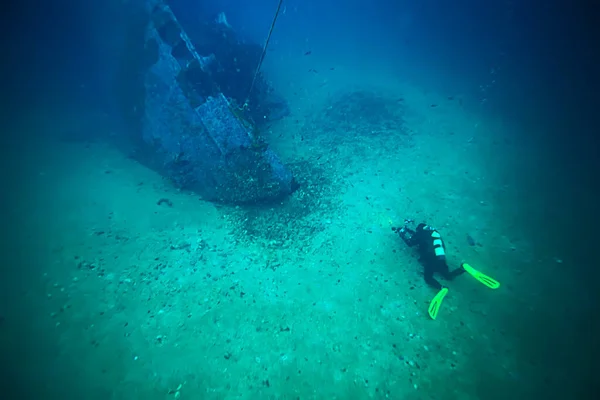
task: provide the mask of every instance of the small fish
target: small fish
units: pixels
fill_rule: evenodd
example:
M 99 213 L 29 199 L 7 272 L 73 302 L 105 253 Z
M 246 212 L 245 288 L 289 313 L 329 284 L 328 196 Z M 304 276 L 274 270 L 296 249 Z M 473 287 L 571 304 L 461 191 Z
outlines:
M 475 240 L 471 235 L 467 234 L 466 238 L 467 242 L 470 246 L 474 246 L 478 243 Z
M 331 71 L 335 70 L 335 67 L 331 67 L 330 69 Z
M 318 71 L 314 69 L 312 69 L 312 68 L 308 70 L 308 72 L 312 72 L 316 74 L 318 73 Z
M 308 50 L 310 51 L 305 52 L 304 55 L 307 56 L 312 54 L 312 51 Z
M 439 105 L 435 104 L 431 104 L 430 106 L 431 108 L 435 108 Z
M 450 100 L 454 100 L 454 96 L 448 96 L 447 99 Z

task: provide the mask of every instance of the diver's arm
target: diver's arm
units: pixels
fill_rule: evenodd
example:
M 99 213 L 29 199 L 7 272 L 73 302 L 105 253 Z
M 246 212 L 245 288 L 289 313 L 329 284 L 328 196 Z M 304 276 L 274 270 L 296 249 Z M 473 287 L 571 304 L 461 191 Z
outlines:
M 403 229 L 398 231 L 400 235 L 406 244 L 410 247 L 412 247 L 416 245 L 418 241 L 416 239 L 416 232 L 408 228 L 404 227 Z

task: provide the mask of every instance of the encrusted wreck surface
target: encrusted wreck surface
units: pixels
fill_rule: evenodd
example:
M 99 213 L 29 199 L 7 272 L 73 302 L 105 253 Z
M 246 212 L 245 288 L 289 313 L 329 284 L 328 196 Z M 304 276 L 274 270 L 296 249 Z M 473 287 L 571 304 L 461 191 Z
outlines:
M 270 201 L 280 198 L 292 192 L 294 184 L 292 175 L 283 165 L 279 159 L 260 138 L 254 126 L 244 118 L 240 110 L 227 99 L 219 89 L 213 78 L 218 61 L 213 54 L 199 54 L 188 36 L 169 7 L 161 1 L 149 1 L 147 10 L 150 19 L 145 32 L 146 67 L 143 73 L 144 96 L 141 129 L 143 140 L 154 152 L 153 158 L 163 174 L 180 187 L 197 192 L 206 199 L 235 204 Z

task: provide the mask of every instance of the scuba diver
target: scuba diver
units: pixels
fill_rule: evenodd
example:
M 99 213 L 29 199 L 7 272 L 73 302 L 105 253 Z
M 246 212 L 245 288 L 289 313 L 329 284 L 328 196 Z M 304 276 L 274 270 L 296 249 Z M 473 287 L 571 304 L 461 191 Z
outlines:
M 491 289 L 499 289 L 500 283 L 494 279 L 480 272 L 465 262 L 457 269 L 450 271 L 446 260 L 446 252 L 445 245 L 438 231 L 434 228 L 423 223 L 419 224 L 414 231 L 406 226 L 414 221 L 406 218 L 403 228 L 398 228 L 392 227 L 392 230 L 397 233 L 409 247 L 417 246 L 420 256 L 419 260 L 424 268 L 424 275 L 426 283 L 439 291 L 432 300 L 428 308 L 428 314 L 434 320 L 436 319 L 443 300 L 448 292 L 448 288 L 442 285 L 435 279 L 434 274 L 438 273 L 447 280 L 452 280 L 456 277 L 466 272 L 481 283 Z
M 419 261 L 424 266 L 424 275 L 426 283 L 439 291 L 444 287 L 435 279 L 434 274 L 437 273 L 447 280 L 452 280 L 456 277 L 466 272 L 465 268 L 462 266 L 452 271 L 449 270 L 446 259 L 446 254 L 445 245 L 438 231 L 432 227 L 424 223 L 419 224 L 414 232 L 406 226 L 413 221 L 407 219 L 404 226 L 401 228 L 392 227 L 392 230 L 400 235 L 403 240 L 409 247 L 418 246 L 419 255 L 420 255 Z

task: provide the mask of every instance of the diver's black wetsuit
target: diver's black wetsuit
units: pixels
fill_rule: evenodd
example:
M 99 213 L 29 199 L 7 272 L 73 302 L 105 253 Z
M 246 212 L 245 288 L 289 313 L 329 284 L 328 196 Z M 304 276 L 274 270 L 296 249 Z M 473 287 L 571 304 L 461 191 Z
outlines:
M 418 225 L 416 232 L 406 227 L 400 228 L 391 228 L 398 233 L 408 246 L 413 247 L 417 244 L 420 256 L 419 260 L 424 267 L 424 273 L 425 281 L 431 286 L 439 290 L 443 287 L 434 277 L 434 273 L 439 273 L 447 280 L 451 280 L 465 272 L 465 269 L 461 267 L 450 272 L 446 261 L 445 250 L 445 245 L 437 231 L 423 223 Z

